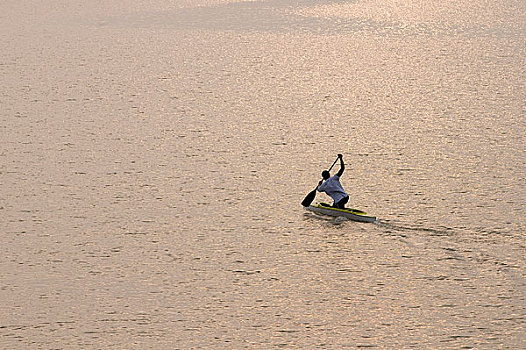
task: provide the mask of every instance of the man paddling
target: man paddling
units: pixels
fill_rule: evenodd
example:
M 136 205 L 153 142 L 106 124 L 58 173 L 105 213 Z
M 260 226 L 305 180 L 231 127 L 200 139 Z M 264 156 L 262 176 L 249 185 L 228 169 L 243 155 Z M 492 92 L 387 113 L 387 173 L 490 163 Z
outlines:
M 345 205 L 349 200 L 349 196 L 344 190 L 340 182 L 340 178 L 345 170 L 345 167 L 342 154 L 338 154 L 338 158 L 340 161 L 340 169 L 337 174 L 331 177 L 330 172 L 326 170 L 322 172 L 323 179 L 319 183 L 317 189 L 320 192 L 324 192 L 331 197 L 334 201 L 333 207 L 341 209 L 345 209 Z

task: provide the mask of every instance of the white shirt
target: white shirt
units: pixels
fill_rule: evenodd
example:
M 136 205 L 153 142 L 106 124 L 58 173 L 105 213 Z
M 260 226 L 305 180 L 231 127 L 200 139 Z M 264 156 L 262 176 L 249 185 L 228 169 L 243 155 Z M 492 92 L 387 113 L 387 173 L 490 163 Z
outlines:
M 342 199 L 348 196 L 344 190 L 339 180 L 339 175 L 334 175 L 328 179 L 318 187 L 318 191 L 327 193 L 334 201 L 336 203 Z

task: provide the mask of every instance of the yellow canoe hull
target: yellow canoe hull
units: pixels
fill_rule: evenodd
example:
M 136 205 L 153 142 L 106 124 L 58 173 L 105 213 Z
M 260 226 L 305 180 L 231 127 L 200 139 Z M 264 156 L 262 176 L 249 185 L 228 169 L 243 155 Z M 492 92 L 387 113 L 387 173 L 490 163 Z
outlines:
M 376 221 L 376 217 L 368 215 L 368 214 L 362 211 L 348 208 L 344 209 L 339 209 L 323 205 L 317 204 L 315 205 L 310 205 L 309 207 L 305 207 L 305 211 L 306 210 L 319 214 L 332 216 L 339 217 L 344 217 L 351 220 L 361 222 L 372 222 Z

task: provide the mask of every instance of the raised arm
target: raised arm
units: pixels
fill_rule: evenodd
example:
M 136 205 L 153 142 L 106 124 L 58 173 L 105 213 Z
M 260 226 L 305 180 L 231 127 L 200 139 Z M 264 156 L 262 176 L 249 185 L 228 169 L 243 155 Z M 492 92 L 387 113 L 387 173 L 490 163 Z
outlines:
M 339 177 L 341 177 L 342 176 L 345 169 L 345 165 L 344 163 L 342 154 L 338 154 L 338 158 L 340 159 L 340 169 L 336 175 Z

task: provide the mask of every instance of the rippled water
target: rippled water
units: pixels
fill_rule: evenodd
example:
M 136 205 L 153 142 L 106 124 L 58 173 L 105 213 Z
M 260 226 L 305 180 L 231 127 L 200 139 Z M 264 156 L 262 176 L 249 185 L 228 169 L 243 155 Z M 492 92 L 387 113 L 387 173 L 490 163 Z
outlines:
M 525 3 L 521 1 L 441 1 L 377 0 L 355 1 L 204 1 L 18 2 L 10 0 L 0 4 L 1 149 L 0 154 L 0 349 L 163 349 L 320 348 L 519 349 L 525 345 L 525 111 Z M 299 204 L 339 153 L 343 153 L 348 167 L 341 181 L 351 197 L 350 204 L 379 217 L 374 225 L 308 215 Z

